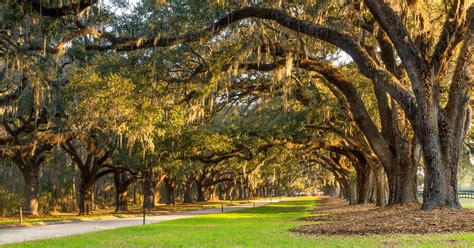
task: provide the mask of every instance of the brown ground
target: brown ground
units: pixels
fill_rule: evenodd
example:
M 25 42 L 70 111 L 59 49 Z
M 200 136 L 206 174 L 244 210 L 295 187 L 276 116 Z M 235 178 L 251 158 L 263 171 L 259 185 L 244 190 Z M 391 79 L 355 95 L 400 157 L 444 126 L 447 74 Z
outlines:
M 474 232 L 474 209 L 451 209 L 445 208 L 435 209 L 431 211 L 422 211 L 419 204 L 399 205 L 379 208 L 372 204 L 357 205 L 349 206 L 347 201 L 337 198 L 322 198 L 316 209 L 312 211 L 314 216 L 307 217 L 302 220 L 322 223 L 306 225 L 293 229 L 292 231 L 305 234 L 344 235 L 394 234 L 413 234 L 436 233 L 467 232 Z

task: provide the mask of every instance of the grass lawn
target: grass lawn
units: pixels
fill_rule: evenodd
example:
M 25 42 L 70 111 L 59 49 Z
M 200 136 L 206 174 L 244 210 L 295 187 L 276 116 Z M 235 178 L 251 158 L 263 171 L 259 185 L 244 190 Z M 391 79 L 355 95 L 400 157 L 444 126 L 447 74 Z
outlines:
M 407 246 L 430 247 L 474 247 L 474 233 L 465 234 L 403 235 L 381 236 L 319 236 L 307 237 L 291 233 L 287 230 L 306 223 L 295 220 L 308 215 L 307 210 L 312 209 L 315 203 L 314 198 L 305 197 L 276 203 L 263 207 L 236 212 L 220 214 L 215 214 L 165 222 L 143 226 L 131 227 L 61 238 L 9 245 L 8 247 L 154 247 L 188 247 L 192 246 L 199 247 L 330 247 L 392 247 Z
M 463 208 L 474 208 L 474 199 L 469 199 L 461 198 L 459 199 L 461 204 Z

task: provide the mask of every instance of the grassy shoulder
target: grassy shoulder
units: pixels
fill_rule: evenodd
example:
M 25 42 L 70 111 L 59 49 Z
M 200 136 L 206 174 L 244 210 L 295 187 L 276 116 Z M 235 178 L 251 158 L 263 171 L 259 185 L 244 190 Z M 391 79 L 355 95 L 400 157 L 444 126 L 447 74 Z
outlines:
M 11 217 L 0 217 L 0 229 L 4 228 L 22 226 L 30 226 L 51 224 L 60 223 L 64 223 L 76 221 L 101 220 L 105 220 L 136 217 L 142 216 L 142 208 L 139 206 L 130 206 L 128 212 L 115 213 L 113 209 L 103 209 L 96 211 L 90 215 L 78 216 L 77 213 L 58 213 L 37 217 L 33 217 L 23 216 L 23 224 L 19 224 L 19 216 Z M 171 205 L 159 204 L 155 209 L 147 210 L 147 215 L 157 215 L 173 213 L 196 210 L 206 208 L 220 208 L 222 204 L 225 206 L 237 205 L 250 202 L 266 200 L 270 200 L 270 198 L 256 198 L 249 200 L 223 201 L 213 201 L 201 203 Z
M 461 198 L 459 199 L 461 204 L 463 208 L 474 208 L 474 199 L 469 199 Z
M 413 235 L 371 236 L 303 236 L 292 233 L 287 230 L 306 223 L 296 220 L 309 215 L 307 210 L 314 208 L 315 199 L 311 197 L 303 197 L 243 211 L 208 215 L 159 223 L 150 225 L 125 228 L 54 239 L 8 245 L 7 247 L 161 247 L 165 246 L 228 247 L 242 246 L 247 247 L 260 247 L 264 246 L 273 247 L 356 247 L 407 246 L 432 247 L 444 247 L 449 246 L 470 247 L 474 246 L 474 234 Z

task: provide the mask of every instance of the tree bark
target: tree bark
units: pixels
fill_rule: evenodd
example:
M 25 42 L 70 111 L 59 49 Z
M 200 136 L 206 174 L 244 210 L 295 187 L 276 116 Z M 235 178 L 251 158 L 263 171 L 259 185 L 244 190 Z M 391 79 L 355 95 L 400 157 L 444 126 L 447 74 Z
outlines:
M 114 171 L 114 175 L 115 197 L 115 212 L 126 211 L 128 211 L 128 198 L 127 200 L 128 192 L 128 188 L 135 180 L 135 179 L 132 174 L 132 176 L 131 177 L 127 176 L 127 172 L 125 171 L 119 171 L 118 169 Z
M 135 188 L 137 187 L 136 184 L 133 184 L 133 205 L 138 205 L 137 189 Z
M 354 205 L 359 203 L 358 194 L 359 189 L 357 183 L 357 179 L 356 177 L 352 177 L 350 180 L 349 189 L 349 194 L 348 198 L 349 202 L 350 205 Z
M 77 209 L 78 202 L 77 193 L 76 186 L 77 188 L 77 179 L 76 181 L 77 176 L 76 171 L 76 166 L 74 165 L 75 164 L 71 162 L 67 164 L 72 167 L 71 168 L 71 177 L 72 181 L 71 186 L 72 186 L 71 193 L 71 200 L 69 209 L 72 211 L 76 211 Z M 66 155 L 66 161 L 68 161 L 68 157 Z
M 209 194 L 208 200 L 215 200 L 219 199 L 217 197 L 217 185 L 213 185 L 208 187 L 208 196 Z
M 390 193 L 389 194 L 389 204 L 396 204 L 417 203 L 417 189 L 416 176 L 418 165 L 417 163 L 413 163 L 413 161 L 407 161 L 407 163 L 394 164 L 395 165 L 390 172 L 387 172 L 387 176 L 389 184 Z
M 151 176 L 146 176 L 142 184 L 142 188 L 144 197 L 144 201 L 143 206 L 148 209 L 154 209 L 156 205 L 155 204 L 156 201 L 155 196 L 156 184 L 152 178 L 149 177 Z
M 411 134 L 411 128 L 403 110 L 393 99 L 390 105 L 386 93 L 378 86 L 374 84 L 374 91 L 377 99 L 378 109 L 381 120 L 381 132 L 383 137 L 387 142 L 391 150 L 391 156 L 381 160 L 384 170 L 387 175 L 389 192 L 389 197 L 388 204 L 398 204 L 417 203 L 416 175 L 419 162 L 421 156 L 419 143 L 415 135 Z M 386 64 L 395 64 L 395 62 L 386 62 L 394 59 L 385 59 Z M 390 52 L 385 51 L 385 54 L 390 54 L 390 57 L 393 57 L 393 52 L 391 49 Z M 396 72 L 396 68 L 389 68 L 392 73 Z M 382 194 L 382 190 L 378 193 Z M 383 205 L 380 201 L 379 204 Z M 396 67 L 393 65 L 390 67 Z
M 21 172 L 23 176 L 25 184 L 25 197 L 24 210 L 27 215 L 38 216 L 39 214 L 39 171 L 42 160 L 35 162 L 31 160 L 33 159 L 28 158 L 24 158 L 18 155 L 13 158 L 13 162 L 17 165 Z
M 345 199 L 349 201 L 351 200 L 351 188 L 348 182 L 345 182 L 339 181 L 340 188 L 341 188 L 340 192 L 340 196 Z
M 115 212 L 128 211 L 128 201 L 127 197 L 128 193 L 127 189 L 123 189 L 116 192 L 116 207 Z
M 93 184 L 87 181 L 82 181 L 80 187 L 79 208 L 79 215 L 88 215 L 92 212 L 93 208 L 93 192 L 92 188 Z
M 197 201 L 200 202 L 204 202 L 206 201 L 205 196 L 205 190 L 201 183 L 197 181 L 196 182 L 197 197 Z
M 166 205 L 173 205 L 175 204 L 175 200 L 174 191 L 175 190 L 174 181 L 166 177 L 163 182 L 164 184 L 166 195 L 166 202 L 165 200 Z
M 375 167 L 374 172 L 376 184 L 376 200 L 375 202 L 377 207 L 383 207 L 387 205 L 388 203 L 388 198 L 389 198 L 387 194 L 388 190 L 387 179 L 385 171 L 382 165 L 381 166 L 380 164 Z
M 190 183 L 186 183 L 184 186 L 183 203 L 193 203 L 192 192 L 192 184 Z
M 25 211 L 28 215 L 37 216 L 39 215 L 39 186 L 38 173 L 33 171 L 30 173 L 23 173 L 24 178 L 25 182 Z
M 420 140 L 422 144 L 425 164 L 425 175 L 423 197 L 423 209 L 431 209 L 435 207 L 444 206 L 459 208 L 461 207 L 457 195 L 457 175 L 459 156 L 464 138 L 469 129 L 472 118 L 471 113 L 472 110 L 469 104 L 471 97 L 474 78 L 472 72 L 474 68 L 473 57 L 474 59 L 474 5 L 471 5 L 467 11 L 466 24 L 466 32 L 464 42 L 461 48 L 454 73 L 452 78 L 448 101 L 445 108 L 441 112 L 438 105 L 429 102 L 422 108 L 423 114 L 421 120 L 421 127 L 418 131 L 424 135 Z M 429 83 L 430 78 L 426 77 L 427 83 Z
M 356 189 L 357 195 L 357 203 L 360 204 L 366 204 L 370 202 L 371 194 L 372 194 L 373 174 L 371 166 L 367 164 L 365 164 L 361 166 L 355 166 L 357 174 L 356 185 L 357 191 Z

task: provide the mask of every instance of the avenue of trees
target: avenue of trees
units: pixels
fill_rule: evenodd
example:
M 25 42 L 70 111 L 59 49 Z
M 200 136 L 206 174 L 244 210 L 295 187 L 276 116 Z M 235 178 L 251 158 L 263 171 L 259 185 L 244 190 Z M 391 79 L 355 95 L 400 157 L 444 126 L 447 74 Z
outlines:
M 473 148 L 471 97 L 473 81 L 474 4 L 463 0 L 414 0 L 386 1 L 382 0 L 248 1 L 168 1 L 146 0 L 131 2 L 120 0 L 2 0 L 0 4 L 0 207 L 0 215 L 13 215 L 20 204 L 31 216 L 59 211 L 77 211 L 82 215 L 99 208 L 115 207 L 116 212 L 127 211 L 130 204 L 153 208 L 159 203 L 171 204 L 200 202 L 218 199 L 230 200 L 277 196 L 319 191 L 348 199 L 351 204 L 375 203 L 379 206 L 419 202 L 418 188 L 423 188 L 422 209 L 429 210 L 438 207 L 461 208 L 457 195 L 459 183 L 473 183 L 470 152 Z

